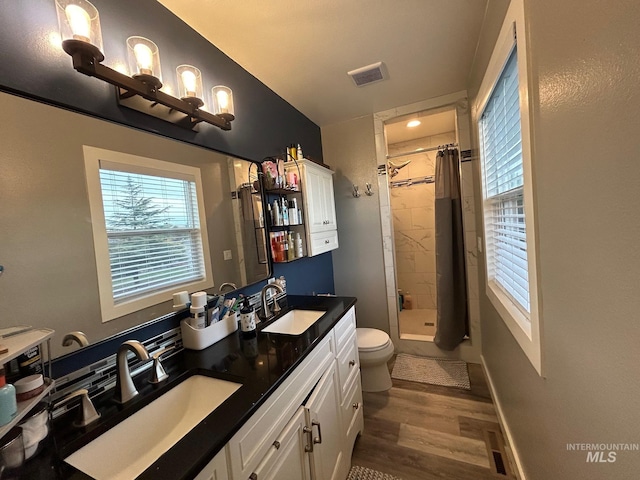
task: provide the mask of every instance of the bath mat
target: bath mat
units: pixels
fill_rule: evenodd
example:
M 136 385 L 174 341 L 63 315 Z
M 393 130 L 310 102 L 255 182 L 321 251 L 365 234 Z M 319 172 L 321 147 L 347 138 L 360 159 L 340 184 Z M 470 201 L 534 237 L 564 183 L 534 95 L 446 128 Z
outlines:
M 392 378 L 436 385 L 455 387 L 470 390 L 470 381 L 466 362 L 457 360 L 425 357 L 421 357 L 405 354 L 398 354 L 392 372 Z
M 364 467 L 354 465 L 351 469 L 347 478 L 347 480 L 402 480 L 397 477 Z

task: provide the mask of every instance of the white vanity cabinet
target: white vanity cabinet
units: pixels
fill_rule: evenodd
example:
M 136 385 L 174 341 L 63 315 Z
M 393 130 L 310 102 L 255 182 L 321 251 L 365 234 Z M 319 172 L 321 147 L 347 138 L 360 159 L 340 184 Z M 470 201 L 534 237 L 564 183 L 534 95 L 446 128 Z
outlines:
M 308 256 L 314 256 L 338 248 L 338 242 L 333 181 L 333 172 L 328 169 L 308 160 L 297 161 L 299 166 L 304 200 L 304 216 L 307 238 Z M 289 167 L 295 171 L 295 166 Z
M 353 352 L 355 333 L 355 309 L 353 306 L 332 330 L 233 437 L 227 445 L 229 474 L 229 480 L 345 480 L 350 469 L 352 449 L 357 434 L 363 430 L 362 397 L 357 348 Z
M 226 447 L 220 451 L 195 478 L 194 480 L 230 480 L 228 473 L 228 469 L 226 457 Z
M 312 449 L 310 460 L 313 480 L 343 480 L 347 477 L 341 475 L 344 468 L 344 461 L 343 456 L 347 454 L 344 447 L 342 421 L 340 407 L 339 384 L 335 362 L 328 368 L 305 405 L 307 416 L 307 427 L 311 429 L 310 433 Z

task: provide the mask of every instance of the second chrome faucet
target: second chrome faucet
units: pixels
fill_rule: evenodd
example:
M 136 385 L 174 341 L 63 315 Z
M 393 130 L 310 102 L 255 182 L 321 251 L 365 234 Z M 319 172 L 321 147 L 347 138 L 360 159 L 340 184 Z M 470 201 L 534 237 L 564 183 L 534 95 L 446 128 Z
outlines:
M 137 359 L 141 361 L 148 361 L 150 358 L 148 352 L 142 343 L 136 340 L 125 341 L 118 349 L 116 360 L 117 375 L 114 400 L 118 403 L 122 404 L 129 401 L 139 394 L 133 382 L 129 368 L 127 358 L 128 352 L 133 352 Z

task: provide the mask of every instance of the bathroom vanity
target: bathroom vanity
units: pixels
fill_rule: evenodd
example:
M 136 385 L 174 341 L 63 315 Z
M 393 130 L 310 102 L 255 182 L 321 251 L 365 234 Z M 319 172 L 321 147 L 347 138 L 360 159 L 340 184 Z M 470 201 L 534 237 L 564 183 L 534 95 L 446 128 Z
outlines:
M 82 454 L 82 449 L 117 425 L 126 423 L 165 395 L 193 376 L 207 376 L 241 385 L 230 396 L 161 455 L 132 477 L 142 479 L 195 479 L 202 480 L 291 479 L 344 480 L 348 474 L 354 441 L 363 428 L 362 397 L 355 329 L 355 297 L 323 297 L 289 296 L 287 305 L 275 319 L 260 325 L 257 336 L 248 339 L 236 332 L 203 351 L 183 350 L 164 363 L 170 379 L 158 386 L 148 385 L 145 372 L 134 379 L 141 394 L 123 407 L 111 403 L 112 392 L 107 392 L 95 402 L 102 416 L 99 421 L 81 431 L 69 427 L 71 419 L 63 417 L 55 420 L 54 437 L 49 454 L 34 460 L 30 468 L 42 479 L 76 479 L 99 478 L 95 473 L 87 475 L 64 460 Z M 300 335 L 261 332 L 291 310 L 323 311 L 319 319 Z M 118 463 L 117 449 L 103 448 L 102 462 Z M 190 405 L 173 402 L 169 409 L 185 410 Z M 169 421 L 169 416 L 157 415 L 157 422 Z

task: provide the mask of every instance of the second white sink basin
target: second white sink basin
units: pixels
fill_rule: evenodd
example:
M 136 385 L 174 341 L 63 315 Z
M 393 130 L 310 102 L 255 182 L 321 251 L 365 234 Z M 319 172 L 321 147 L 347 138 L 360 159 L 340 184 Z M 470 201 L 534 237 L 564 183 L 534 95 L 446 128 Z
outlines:
M 66 458 L 67 463 L 97 480 L 129 480 L 137 477 L 237 390 L 241 384 L 199 375 L 190 377 L 157 399 Z
M 299 310 L 292 310 L 261 331 L 268 333 L 274 333 L 290 335 L 299 335 L 303 333 L 326 313 L 325 311 Z

